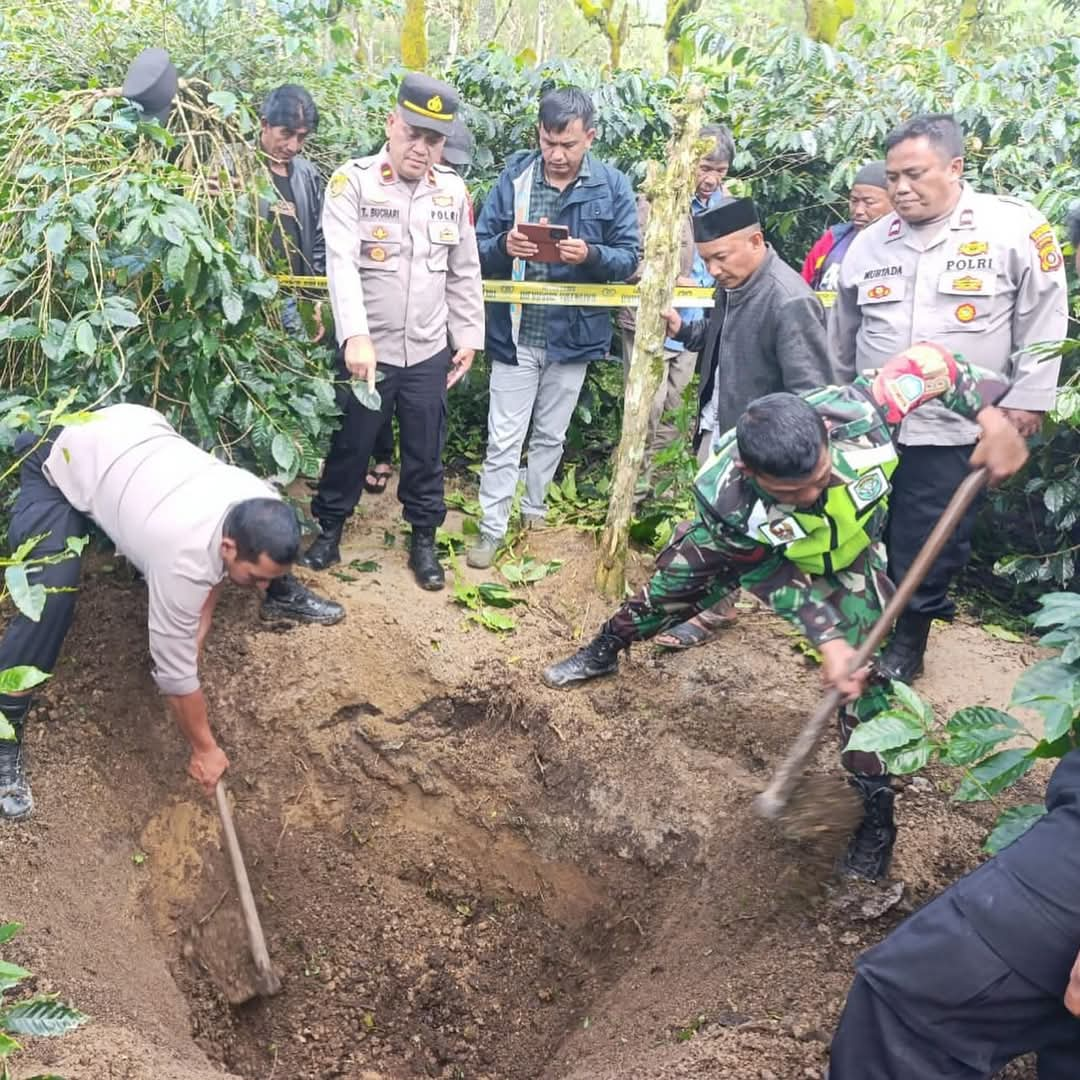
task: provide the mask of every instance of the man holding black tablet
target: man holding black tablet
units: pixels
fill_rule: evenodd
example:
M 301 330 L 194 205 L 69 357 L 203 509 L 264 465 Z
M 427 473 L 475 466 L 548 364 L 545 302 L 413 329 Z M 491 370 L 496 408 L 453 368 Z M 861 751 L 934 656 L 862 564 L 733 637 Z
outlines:
M 595 135 L 593 103 L 581 89 L 569 88 L 547 92 L 539 102 L 538 149 L 512 155 L 483 208 L 476 229 L 483 275 L 532 282 L 602 283 L 626 281 L 637 265 L 639 240 L 634 196 L 626 176 L 589 153 Z M 541 523 L 546 510 L 544 496 L 561 459 L 563 443 L 590 361 L 602 359 L 610 348 L 611 322 L 607 308 L 501 303 L 487 306 L 486 352 L 491 361 L 488 443 L 480 484 L 481 539 L 466 555 L 469 566 L 489 567 L 507 529 L 525 438 L 531 425 L 522 516 L 527 527 Z

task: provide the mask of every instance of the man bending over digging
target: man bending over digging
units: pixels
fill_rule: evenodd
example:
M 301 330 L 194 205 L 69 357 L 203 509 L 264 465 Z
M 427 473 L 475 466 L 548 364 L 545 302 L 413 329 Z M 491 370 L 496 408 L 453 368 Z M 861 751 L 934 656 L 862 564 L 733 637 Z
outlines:
M 188 773 L 210 793 L 230 763 L 212 735 L 198 673 L 199 657 L 224 580 L 264 590 L 262 616 L 328 624 L 344 618 L 344 608 L 310 592 L 288 573 L 298 553 L 300 533 L 294 510 L 256 476 L 215 459 L 180 436 L 158 412 L 141 406 L 121 403 L 90 414 L 86 422 L 58 428 L 34 448 L 34 435 L 20 436 L 15 453 L 31 451 L 21 463 L 20 487 L 8 535 L 12 548 L 43 535 L 30 554 L 31 560 L 63 554 L 67 538 L 83 535 L 92 520 L 145 577 L 149 594 L 148 628 L 155 680 L 191 749 Z M 0 645 L 0 671 L 25 664 L 51 673 L 73 617 L 81 563 L 75 557 L 40 566 L 31 579 L 53 590 L 37 623 L 20 613 L 9 623 Z M 34 806 L 23 763 L 22 738 L 31 700 L 29 694 L 0 694 L 0 710 L 15 729 L 15 740 L 0 740 L 0 819 L 17 820 L 28 816 Z
M 943 347 L 922 342 L 889 359 L 880 370 L 864 372 L 850 386 L 830 386 L 800 394 L 775 393 L 753 400 L 698 474 L 694 487 L 699 516 L 679 528 L 669 546 L 658 556 L 653 578 L 614 613 L 588 645 L 543 672 L 544 683 L 558 689 L 618 670 L 618 652 L 710 607 L 740 586 L 793 623 L 821 653 L 823 682 L 845 695 L 838 722 L 843 745 L 855 727 L 887 706 L 886 684 L 868 669 L 848 672 L 858 642 L 878 618 L 894 587 L 887 577 L 883 537 L 888 506 L 889 478 L 899 460 L 893 438 L 902 420 L 913 410 L 935 399 L 957 414 L 977 421 L 983 431 L 970 465 L 987 467 L 993 484 L 1020 470 L 1028 455 L 1024 441 L 995 404 L 1010 387 L 1001 377 L 967 363 Z M 844 868 L 851 875 L 875 881 L 887 873 L 895 837 L 891 781 L 876 753 L 845 752 L 841 759 L 864 803 L 864 817 L 848 848 Z

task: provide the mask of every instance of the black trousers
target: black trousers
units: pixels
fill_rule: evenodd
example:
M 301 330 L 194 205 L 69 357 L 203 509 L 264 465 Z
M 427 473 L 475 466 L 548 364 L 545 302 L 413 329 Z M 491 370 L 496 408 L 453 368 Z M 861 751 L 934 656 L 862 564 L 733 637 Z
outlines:
M 1080 1076 L 1080 1021 L 1064 1009 L 1063 998 L 1080 945 L 1080 751 L 1071 751 L 1057 766 L 1046 791 L 1047 812 L 1028 832 L 921 909 L 856 961 L 857 974 L 833 1041 L 829 1080 L 987 1080 L 1012 1059 L 1033 1051 L 1038 1054 L 1040 1080 L 1072 1080 Z
M 19 665 L 30 665 L 52 673 L 73 618 L 81 569 L 81 558 L 74 556 L 52 564 L 30 570 L 30 585 L 41 584 L 48 589 L 73 590 L 49 593 L 40 620 L 35 622 L 18 612 L 9 623 L 0 644 L 0 670 Z M 83 537 L 90 529 L 90 521 L 66 500 L 62 493 L 45 479 L 42 467 L 51 449 L 51 442 L 46 442 L 34 450 L 20 466 L 20 490 L 15 502 L 8 532 L 9 547 L 13 550 L 31 537 L 46 534 L 31 551 L 30 558 L 59 554 L 65 550 L 67 537 Z M 36 436 L 24 433 L 15 443 L 16 456 L 24 453 L 36 442 Z
M 388 417 L 379 430 L 372 452 L 372 459 L 375 464 L 392 464 L 393 460 L 395 438 L 394 435 L 392 417 Z
M 1038 1053 L 1038 1080 L 1076 1080 L 1080 1075 L 1080 1023 L 1062 1004 L 1065 986 L 1054 996 L 1011 969 L 973 929 L 947 892 L 903 924 L 874 951 L 869 972 L 859 972 L 851 988 L 831 1049 L 829 1080 L 988 1080 L 1010 1061 L 1029 1052 Z M 875 985 L 877 975 L 887 973 L 889 986 Z
M 447 426 L 447 399 L 446 378 L 450 368 L 450 350 L 446 347 L 429 359 L 409 367 L 378 366 L 385 378 L 377 385 L 383 403 L 380 413 L 364 408 L 352 394 L 342 349 L 337 353 L 338 403 L 343 413 L 341 427 L 335 432 L 312 505 L 313 516 L 324 526 L 341 524 L 354 510 L 362 493 L 365 474 L 381 429 L 396 415 L 399 424 L 401 464 L 398 492 L 406 520 L 417 527 L 438 527 L 445 518 L 443 455 Z
M 893 475 L 887 543 L 889 577 L 899 584 L 957 488 L 970 470 L 969 461 L 974 445 L 959 446 L 900 446 L 900 463 Z M 955 606 L 948 594 L 951 583 L 970 559 L 974 526 L 982 498 L 975 501 L 954 532 L 913 597 L 907 610 L 917 614 L 951 620 L 955 613 Z

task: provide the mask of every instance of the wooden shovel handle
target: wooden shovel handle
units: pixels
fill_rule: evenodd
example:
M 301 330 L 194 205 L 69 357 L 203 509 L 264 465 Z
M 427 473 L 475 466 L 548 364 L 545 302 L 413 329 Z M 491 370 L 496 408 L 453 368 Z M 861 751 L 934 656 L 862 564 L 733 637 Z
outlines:
M 987 469 L 981 467 L 972 471 L 958 487 L 879 618 L 855 653 L 851 667 L 853 673 L 868 663 L 886 637 L 966 512 L 987 481 Z M 826 693 L 812 717 L 802 730 L 788 754 L 777 769 L 769 786 L 754 799 L 755 810 L 762 818 L 776 818 L 786 805 L 794 785 L 817 746 L 825 729 L 842 702 L 839 690 L 831 689 Z
M 223 781 L 218 781 L 215 790 L 216 801 L 222 824 L 222 829 L 236 884 L 256 973 L 256 989 L 261 996 L 271 996 L 280 992 L 281 984 L 270 960 L 234 823 L 231 809 Z

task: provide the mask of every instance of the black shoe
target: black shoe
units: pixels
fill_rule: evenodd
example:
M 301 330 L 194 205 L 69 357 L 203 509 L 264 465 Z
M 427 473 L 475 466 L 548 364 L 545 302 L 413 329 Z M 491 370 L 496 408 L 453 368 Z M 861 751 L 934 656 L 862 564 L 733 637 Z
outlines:
M 339 546 L 343 529 L 343 524 L 329 525 L 320 524 L 320 532 L 301 558 L 297 560 L 298 565 L 317 571 L 321 571 L 332 565 L 340 562 L 341 558 Z
M 890 866 L 896 835 L 894 820 L 894 793 L 890 785 L 890 777 L 886 776 L 850 776 L 849 783 L 860 793 L 865 809 L 865 817 L 851 840 L 844 862 L 845 876 L 861 878 L 868 881 L 876 881 L 885 877 Z
M 625 646 L 622 640 L 612 635 L 600 633 L 584 647 L 571 656 L 549 667 L 542 673 L 541 678 L 546 685 L 553 688 L 562 688 L 617 671 L 618 667 L 618 654 Z
M 271 583 L 260 609 L 260 617 L 265 620 L 283 619 L 306 623 L 332 625 L 344 619 L 345 610 L 342 605 L 319 596 L 305 587 L 290 574 Z
M 444 571 L 437 558 L 435 546 L 436 529 L 432 528 L 422 528 L 413 526 L 409 564 L 420 587 L 429 591 L 443 590 L 445 583 Z
M 21 733 L 21 725 L 15 725 L 16 735 L 15 740 L 0 740 L 0 819 L 15 821 L 21 820 L 29 816 L 33 808 L 33 800 L 28 780 L 25 772 Z
M 910 684 L 923 673 L 923 658 L 933 617 L 905 611 L 899 618 L 889 644 L 875 663 L 876 670 L 885 678 Z

